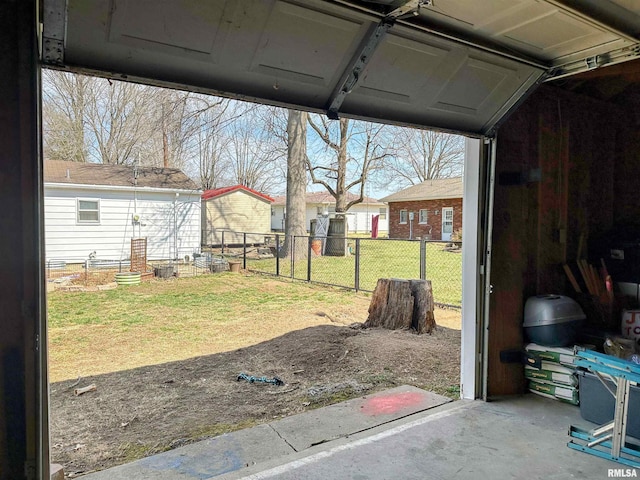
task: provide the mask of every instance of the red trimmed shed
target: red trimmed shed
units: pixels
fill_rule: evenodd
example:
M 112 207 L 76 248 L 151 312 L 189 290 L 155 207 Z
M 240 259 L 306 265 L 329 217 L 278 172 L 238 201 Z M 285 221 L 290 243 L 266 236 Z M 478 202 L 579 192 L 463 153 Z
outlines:
M 267 195 L 242 185 L 237 185 L 205 191 L 202 195 L 202 245 L 220 245 L 222 241 L 222 232 L 225 232 L 224 244 L 240 244 L 243 240 L 241 233 L 251 233 L 246 240 L 250 243 L 260 244 L 264 242 L 264 234 L 270 233 L 271 227 L 271 204 L 274 200 Z

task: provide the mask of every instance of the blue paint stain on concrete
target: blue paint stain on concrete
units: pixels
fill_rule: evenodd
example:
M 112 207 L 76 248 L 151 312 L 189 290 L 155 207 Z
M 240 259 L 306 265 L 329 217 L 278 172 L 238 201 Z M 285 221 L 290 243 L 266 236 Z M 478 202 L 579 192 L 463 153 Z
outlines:
M 186 479 L 196 479 L 201 480 L 238 470 L 246 466 L 243 456 L 243 446 L 231 436 L 224 435 L 205 442 L 202 449 L 196 452 L 183 448 L 139 460 L 137 463 L 140 468 L 158 471 L 171 471 L 174 476 L 178 474 Z

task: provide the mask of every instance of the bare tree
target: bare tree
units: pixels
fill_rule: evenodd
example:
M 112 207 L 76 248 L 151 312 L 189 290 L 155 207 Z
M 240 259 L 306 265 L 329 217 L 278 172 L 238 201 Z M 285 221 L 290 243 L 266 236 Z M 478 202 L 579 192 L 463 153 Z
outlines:
M 154 122 L 150 122 L 148 114 L 149 106 L 153 104 L 156 92 L 154 88 L 130 83 L 99 79 L 95 79 L 94 92 L 87 101 L 88 113 L 87 122 L 94 140 L 89 151 L 93 153 L 95 158 L 103 163 L 114 164 L 132 164 L 136 159 L 141 159 L 143 163 L 152 163 L 153 151 L 150 151 L 148 142 L 152 135 L 154 128 Z
M 271 137 L 270 146 L 275 157 L 283 159 L 288 157 L 288 144 L 289 140 L 288 133 L 289 110 L 280 107 L 268 106 L 260 106 L 256 111 L 258 119 L 264 126 L 266 132 Z M 276 177 L 282 180 L 286 180 L 288 167 L 287 162 L 279 161 L 273 166 L 277 170 Z M 275 188 L 273 194 L 284 194 L 286 189 L 286 183 L 284 184 L 277 182 L 279 188 Z M 307 184 L 307 178 L 304 174 L 305 187 Z
M 186 92 L 163 89 L 157 92 L 154 115 L 158 126 L 155 131 L 155 138 L 159 138 L 161 146 L 161 155 L 155 156 L 161 166 L 179 168 L 183 167 L 185 149 L 190 136 L 194 133 L 197 115 L 190 112 L 190 92 Z
M 164 89 L 159 89 L 156 94 L 156 102 L 152 114 L 155 118 L 156 125 L 154 138 L 155 150 L 159 153 L 153 156 L 158 165 L 164 167 L 185 168 L 192 157 L 201 158 L 201 154 L 211 150 L 212 145 L 211 136 L 218 136 L 223 127 L 232 120 L 225 115 L 230 104 L 238 104 L 227 99 L 187 92 Z M 207 145 L 205 149 L 200 148 L 203 141 L 203 135 Z
M 92 161 L 117 164 L 130 163 L 144 152 L 154 126 L 146 113 L 152 103 L 151 88 L 143 86 L 57 71 L 45 71 L 43 86 L 43 94 L 45 133 L 44 145 L 47 158 L 81 161 Z
M 282 149 L 278 139 L 271 136 L 265 125 L 261 122 L 258 114 L 259 106 L 246 111 L 227 128 L 226 153 L 232 172 L 233 182 L 263 192 L 269 192 L 280 181 L 279 174 L 282 170 L 278 164 L 284 160 Z
M 223 156 L 223 144 L 221 136 L 217 134 L 210 134 L 209 132 L 199 133 L 198 154 L 198 159 L 199 167 L 198 172 L 200 187 L 204 190 L 214 189 L 219 187 L 224 175 L 224 171 L 227 170 L 227 164 Z
M 85 162 L 87 158 L 87 148 L 85 136 L 86 99 L 89 95 L 91 86 L 91 77 L 48 70 L 43 70 L 43 105 L 44 155 L 46 159 Z
M 385 184 L 389 185 L 389 178 L 399 187 L 404 187 L 420 183 L 430 179 L 455 177 L 462 175 L 464 156 L 464 138 L 460 136 L 441 132 L 408 128 L 394 128 L 396 141 L 396 155 L 388 159 L 386 166 L 387 175 L 385 179 Z
M 287 130 L 287 184 L 285 230 L 285 244 L 281 252 L 282 257 L 292 255 L 297 259 L 305 257 L 307 252 L 306 244 L 294 240 L 296 236 L 306 236 L 306 159 L 307 113 L 290 109 L 288 113 Z
M 313 183 L 322 185 L 336 200 L 336 214 L 344 214 L 351 206 L 363 202 L 365 187 L 370 175 L 375 171 L 383 167 L 384 160 L 391 155 L 391 139 L 387 137 L 388 128 L 384 125 L 367 122 L 352 121 L 344 118 L 337 121 L 328 120 L 325 116 L 309 115 L 308 123 L 322 141 L 323 148 L 315 152 L 313 159 L 307 156 L 307 167 Z M 357 188 L 359 192 L 357 198 L 348 201 L 347 194 L 352 188 Z
M 198 164 L 198 176 L 202 190 L 218 188 L 223 183 L 232 183 L 232 166 L 226 152 L 226 145 L 228 137 L 224 130 L 247 110 L 247 106 L 235 101 L 217 99 L 221 102 L 212 105 L 209 109 L 198 114 L 199 123 L 196 144 Z
M 43 95 L 45 157 L 54 159 L 126 164 L 136 161 L 144 165 L 174 167 L 190 170 L 195 177 L 199 176 L 199 165 L 210 172 L 203 172 L 206 185 L 212 185 L 210 159 L 220 157 L 222 129 L 234 118 L 226 114 L 228 105 L 241 105 L 231 100 L 187 92 L 150 87 L 55 71 L 44 72 Z

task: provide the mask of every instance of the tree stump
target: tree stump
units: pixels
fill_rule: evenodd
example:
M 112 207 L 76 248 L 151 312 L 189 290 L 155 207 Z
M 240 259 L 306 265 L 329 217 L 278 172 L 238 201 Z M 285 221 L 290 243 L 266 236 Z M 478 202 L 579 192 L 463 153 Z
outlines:
M 431 280 L 410 280 L 411 293 L 414 298 L 414 304 L 412 322 L 412 326 L 418 334 L 425 333 L 431 334 L 436 325 L 434 311 L 434 303 Z
M 368 318 L 365 323 L 365 327 L 380 327 L 390 329 L 406 329 L 413 328 L 418 333 L 431 333 L 436 324 L 433 312 L 434 306 L 432 291 L 430 281 L 422 280 L 379 279 L 371 299 Z

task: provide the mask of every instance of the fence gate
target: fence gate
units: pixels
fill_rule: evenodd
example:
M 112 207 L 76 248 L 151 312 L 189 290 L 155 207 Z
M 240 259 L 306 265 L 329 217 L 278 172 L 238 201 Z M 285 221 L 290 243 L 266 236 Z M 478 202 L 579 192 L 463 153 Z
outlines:
M 136 239 L 131 239 L 131 271 L 135 272 L 146 273 L 147 257 L 147 238 L 140 238 Z
M 326 244 L 326 237 L 328 232 L 329 224 L 329 216 L 321 216 L 317 216 L 317 221 L 315 231 L 315 236 L 320 238 L 322 242 L 322 253 L 324 256 Z

